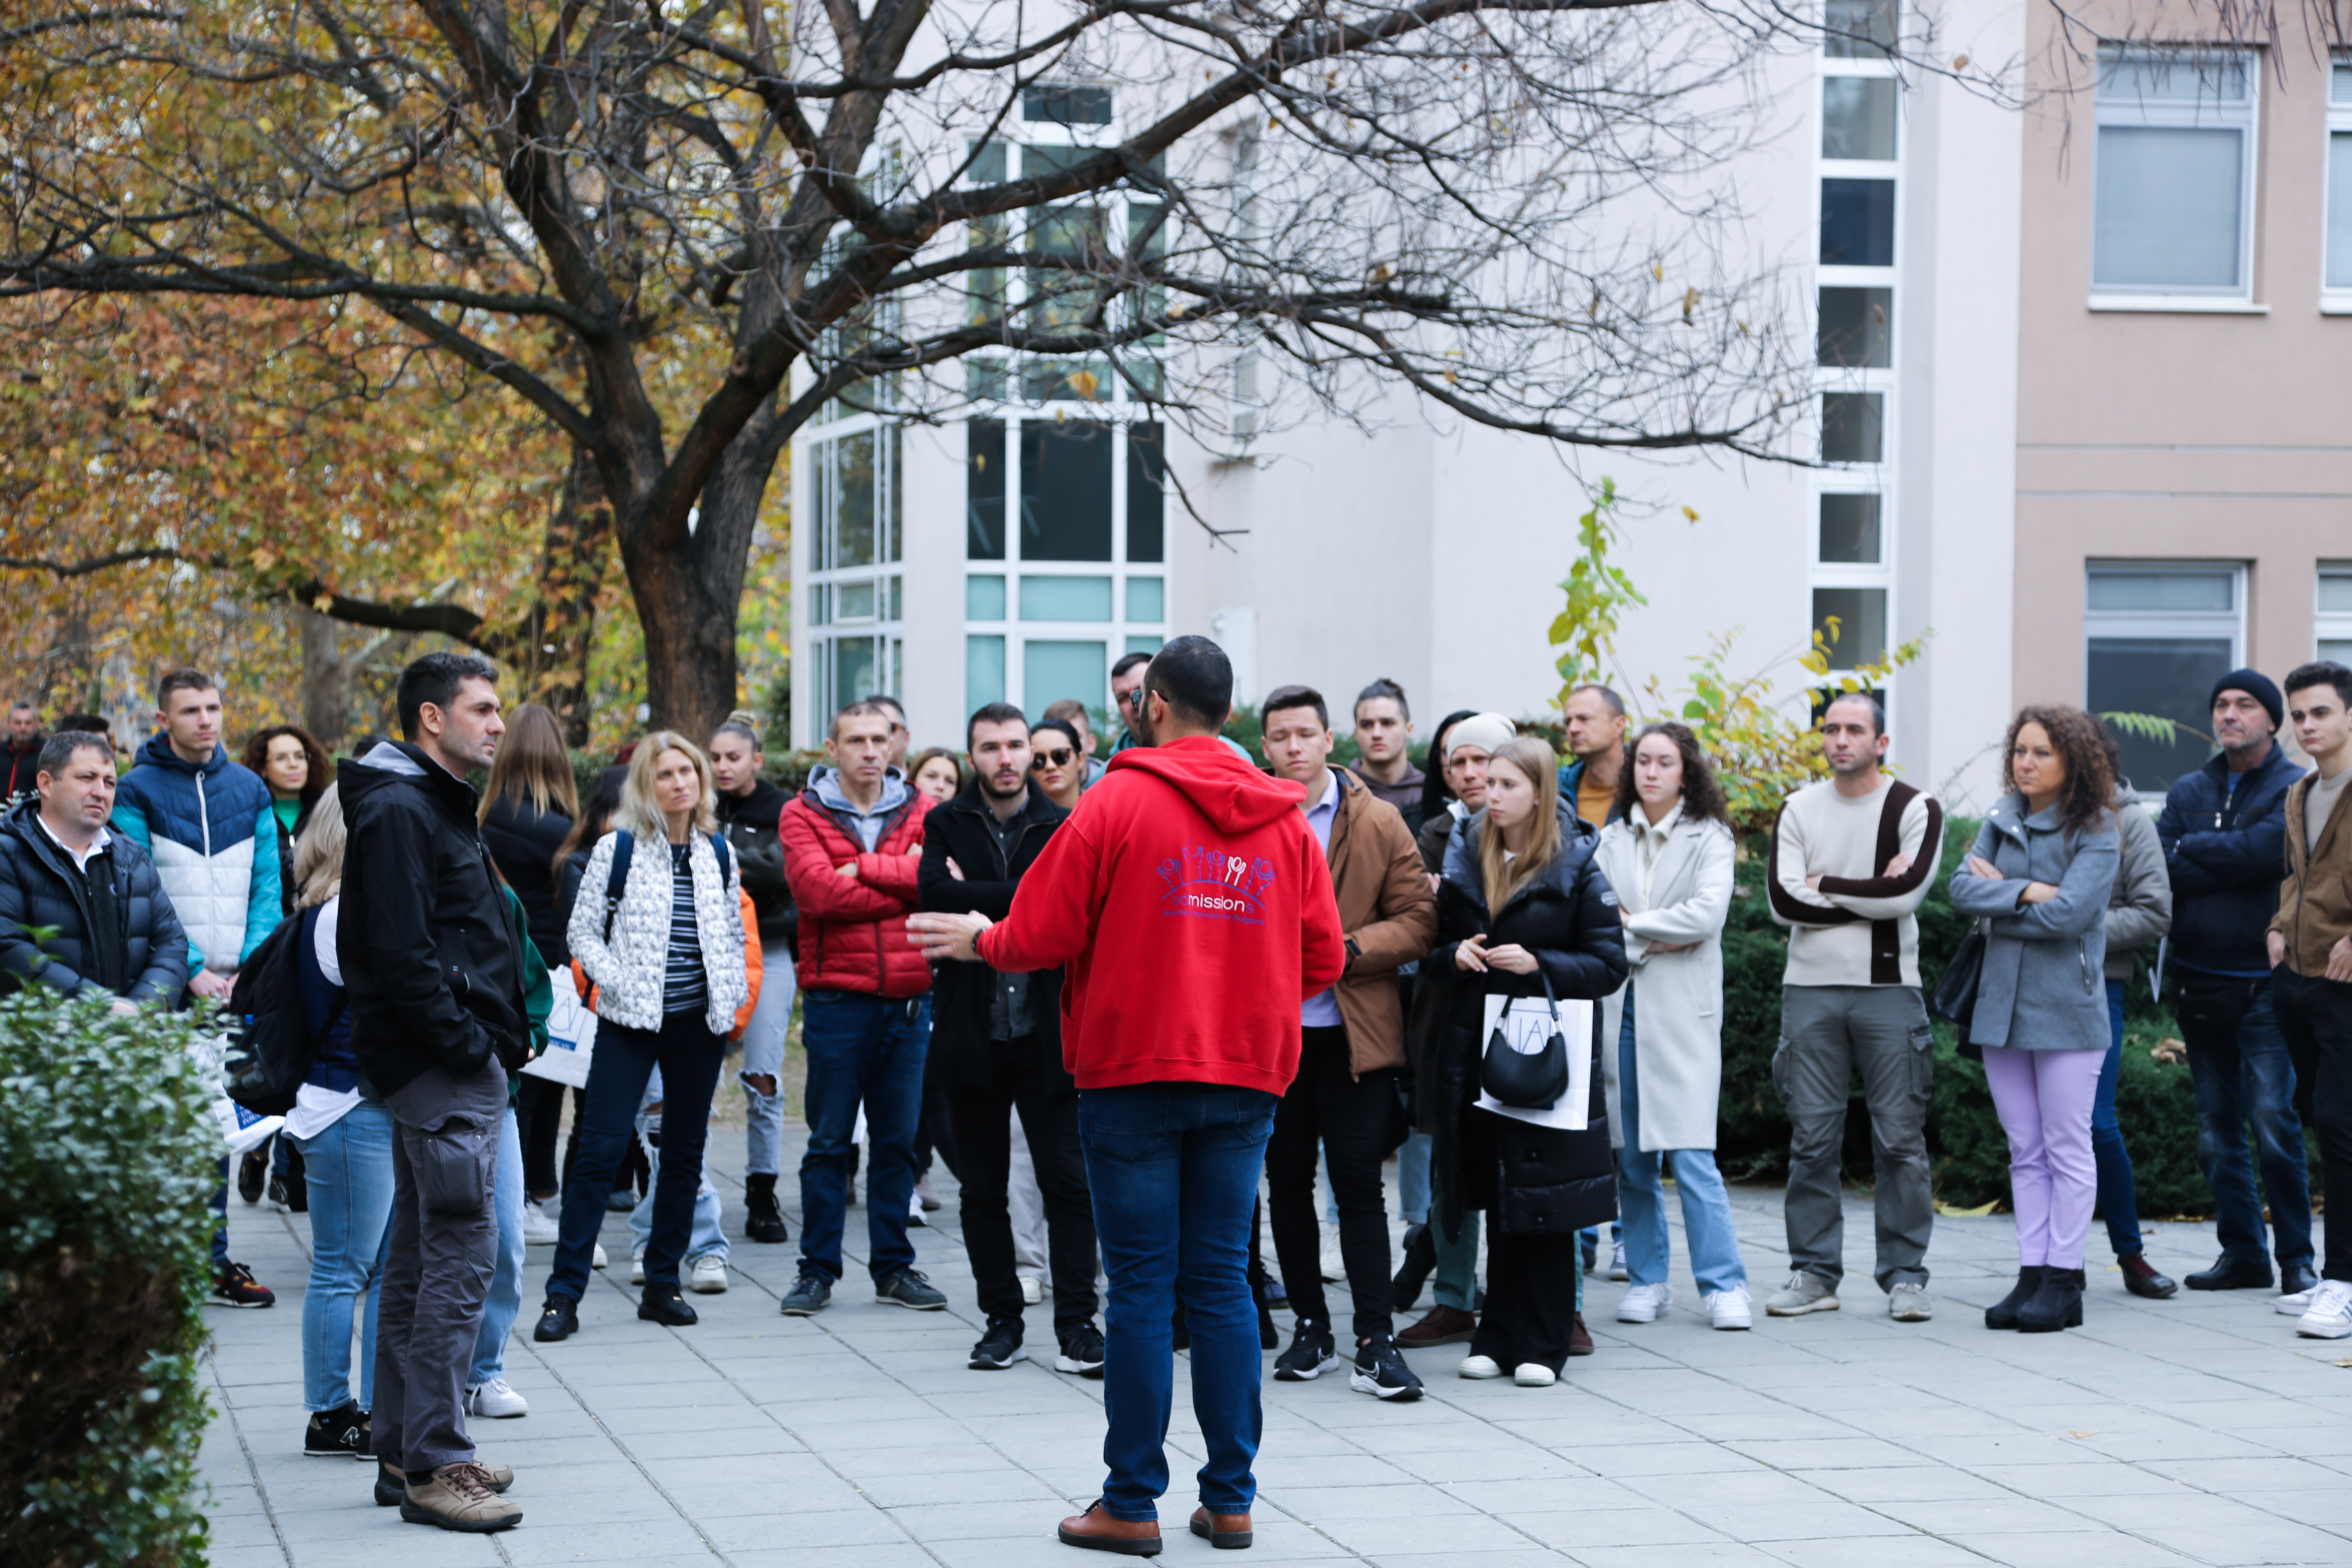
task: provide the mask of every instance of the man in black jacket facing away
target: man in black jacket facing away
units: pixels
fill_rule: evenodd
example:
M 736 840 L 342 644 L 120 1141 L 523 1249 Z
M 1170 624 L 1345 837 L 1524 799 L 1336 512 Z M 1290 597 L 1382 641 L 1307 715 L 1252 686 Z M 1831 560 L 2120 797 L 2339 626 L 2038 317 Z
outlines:
M 511 1071 L 524 1061 L 528 1038 L 521 957 L 477 821 L 478 796 L 464 775 L 491 763 L 503 729 L 492 666 L 477 656 L 436 652 L 404 669 L 396 695 L 404 742 L 382 743 L 340 770 L 341 802 L 348 830 L 338 942 L 363 1091 L 394 1113 L 394 1200 L 379 1300 L 373 1432 L 379 1461 L 378 1500 L 399 1502 L 404 1520 L 478 1533 L 520 1523 L 520 1510 L 501 1496 L 512 1472 L 478 1464 L 462 1416 L 465 1383 L 496 1258 L 495 1164 Z
M 1060 970 L 1006 974 L 975 963 L 940 964 L 934 983 L 931 1065 L 949 1090 L 960 1161 L 964 1234 L 986 1328 L 968 1363 L 975 1370 L 998 1370 L 1024 1358 L 1023 1307 L 1008 1205 L 1011 1113 L 1019 1110 L 1046 1215 L 1059 1372 L 1100 1376 L 1104 1341 L 1095 1323 L 1097 1240 L 1077 1125 L 1076 1085 L 1063 1065 L 1059 1025 Z M 921 910 L 1007 917 L 1019 882 L 1068 813 L 1029 786 L 1029 727 L 1019 707 L 995 702 L 980 709 L 968 722 L 967 745 L 975 781 L 928 818 L 918 880 Z
M 2189 1053 L 2200 1123 L 2199 1159 L 2216 1202 L 2221 1257 L 2212 1268 L 2185 1278 L 2191 1289 L 2260 1289 L 2273 1283 L 2264 1227 L 2265 1199 L 2284 1293 L 2296 1296 L 2315 1285 L 2305 1150 L 2288 1046 L 2275 1018 L 2266 936 L 2286 869 L 2284 806 L 2287 790 L 2304 773 L 2273 741 L 2284 709 L 2277 686 L 2257 671 L 2240 668 L 2217 681 L 2210 702 L 2220 754 L 2172 784 L 2158 824 L 2175 900 L 2170 937 L 2176 1013 Z M 2245 1130 L 2252 1121 L 2263 1185 L 2258 1194 Z

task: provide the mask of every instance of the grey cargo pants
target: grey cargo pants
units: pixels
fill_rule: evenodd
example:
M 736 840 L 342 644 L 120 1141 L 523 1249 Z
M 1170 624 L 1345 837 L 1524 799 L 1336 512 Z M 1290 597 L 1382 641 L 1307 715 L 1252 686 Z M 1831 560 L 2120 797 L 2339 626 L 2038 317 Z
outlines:
M 1785 986 L 1782 1034 L 1772 1062 L 1771 1077 L 1792 1123 L 1790 1173 L 1784 1211 L 1791 1268 L 1835 1284 L 1843 1277 L 1843 1217 L 1840 1159 L 1852 1077 L 1858 1068 L 1873 1131 L 1876 1230 L 1875 1279 L 1884 1291 L 1899 1283 L 1927 1283 L 1924 1258 L 1932 1230 L 1933 1205 L 1924 1128 L 1933 1075 L 1932 1033 L 1920 992 L 1914 986 Z

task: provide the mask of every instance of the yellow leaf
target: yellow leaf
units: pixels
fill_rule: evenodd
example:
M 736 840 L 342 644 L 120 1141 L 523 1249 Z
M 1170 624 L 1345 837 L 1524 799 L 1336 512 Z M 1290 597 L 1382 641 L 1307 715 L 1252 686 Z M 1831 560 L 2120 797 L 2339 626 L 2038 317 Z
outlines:
M 1961 70 L 1966 68 L 1969 62 L 1969 57 L 1964 53 L 1956 57 L 1953 63 L 1953 69 Z
M 1693 508 L 1685 504 L 1680 509 L 1687 521 L 1694 523 L 1700 520 L 1700 514 Z
M 1652 270 L 1654 281 L 1663 281 L 1663 263 L 1654 262 Z

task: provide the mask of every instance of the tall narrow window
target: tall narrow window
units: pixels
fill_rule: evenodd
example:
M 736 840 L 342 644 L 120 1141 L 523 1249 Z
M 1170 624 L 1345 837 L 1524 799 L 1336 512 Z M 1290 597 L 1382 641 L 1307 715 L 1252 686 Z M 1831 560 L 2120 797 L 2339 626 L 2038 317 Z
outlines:
M 1814 628 L 1827 645 L 1832 668 L 1855 668 L 1882 659 L 1887 647 L 1887 589 L 1875 587 L 1815 587 L 1812 592 Z
M 1825 564 L 1879 564 L 1883 560 L 1880 517 L 1882 498 L 1875 494 L 1851 493 L 1825 493 L 1819 497 L 1818 561 Z
M 2352 305 L 2352 63 L 2339 58 L 2332 67 L 2327 145 L 2325 288 L 2344 292 L 2344 303 Z
M 2315 657 L 2352 666 L 2352 563 L 2324 563 L 2317 574 L 2315 613 Z
M 1824 287 L 1820 289 L 1817 347 L 1818 361 L 1822 365 L 1849 368 L 1884 368 L 1891 365 L 1890 330 L 1892 289 L 1882 288 Z
M 1822 181 L 1820 260 L 1825 266 L 1892 267 L 1895 258 L 1895 181 L 1874 179 L 1826 178 Z
M 1005 555 L 1006 427 L 1002 420 L 974 419 L 967 422 L 967 556 L 973 560 L 1003 560 Z
M 1876 393 L 1830 392 L 1822 395 L 1822 458 L 1827 462 L 1875 463 L 1884 460 L 1884 395 Z
M 1159 422 L 1139 422 L 1127 428 L 1127 559 L 1131 563 L 1159 563 L 1164 561 L 1164 472 L 1163 427 Z
M 1021 424 L 1020 548 L 1023 560 L 1105 562 L 1112 560 L 1111 433 L 1103 427 L 1073 421 L 1028 420 Z
M 1822 158 L 1847 161 L 1893 161 L 1896 156 L 1898 84 L 1892 77 L 1838 75 L 1823 79 Z
M 1890 54 L 1896 38 L 1897 6 L 1895 0 L 1828 0 L 1824 20 L 1825 53 L 1832 58 L 1884 58 Z
M 2244 55 L 2168 50 L 2103 48 L 2097 89 L 2092 279 L 2094 290 L 2114 293 L 2244 296 L 2250 274 L 2254 129 L 2253 72 Z

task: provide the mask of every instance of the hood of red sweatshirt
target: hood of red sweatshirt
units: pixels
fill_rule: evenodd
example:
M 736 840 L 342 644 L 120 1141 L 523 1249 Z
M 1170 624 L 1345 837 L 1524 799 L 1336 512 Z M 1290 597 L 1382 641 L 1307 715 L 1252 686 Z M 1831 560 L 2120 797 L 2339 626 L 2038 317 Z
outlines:
M 1298 808 L 1306 798 L 1303 785 L 1260 772 L 1219 738 L 1195 735 L 1158 745 L 1132 747 L 1109 758 L 1108 772 L 1140 769 L 1160 777 L 1184 793 L 1203 814 L 1223 830 L 1236 832 L 1259 828 Z

